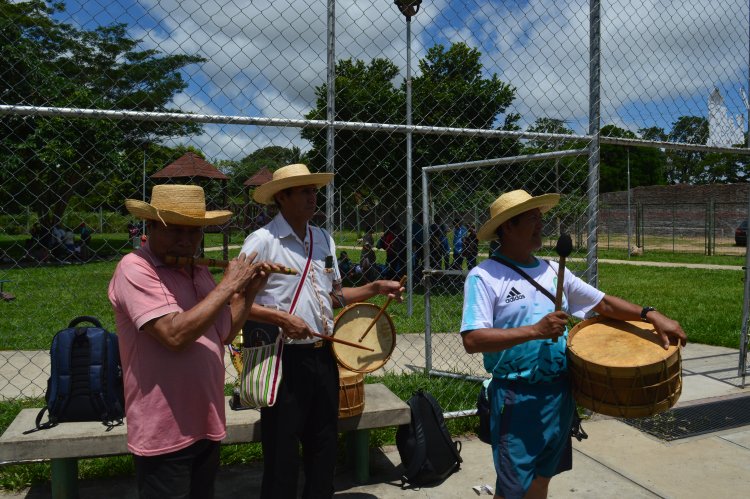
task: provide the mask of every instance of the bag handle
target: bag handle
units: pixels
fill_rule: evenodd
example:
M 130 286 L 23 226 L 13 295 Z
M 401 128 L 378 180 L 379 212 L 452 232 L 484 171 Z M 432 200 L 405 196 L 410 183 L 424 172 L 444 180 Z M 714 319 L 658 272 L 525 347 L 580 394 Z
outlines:
M 551 292 L 542 287 L 539 283 L 529 276 L 529 275 L 514 264 L 506 260 L 494 255 L 493 254 L 490 258 L 495 261 L 504 265 L 510 268 L 526 279 L 527 281 L 540 291 L 555 304 L 556 303 L 555 298 L 551 293 Z
M 103 328 L 100 322 L 97 318 L 90 316 L 80 316 L 75 318 L 69 323 L 68 328 L 72 328 L 83 322 L 89 322 L 93 324 L 99 328 Z

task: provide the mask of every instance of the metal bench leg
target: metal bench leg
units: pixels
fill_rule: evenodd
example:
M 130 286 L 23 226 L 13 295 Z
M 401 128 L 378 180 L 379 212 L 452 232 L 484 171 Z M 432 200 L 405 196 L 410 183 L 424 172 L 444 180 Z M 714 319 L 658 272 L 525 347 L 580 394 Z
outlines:
M 347 448 L 350 460 L 354 466 L 354 481 L 360 485 L 369 481 L 369 440 L 370 430 L 366 429 L 364 430 L 355 430 L 347 433 Z
M 78 466 L 78 458 L 51 459 L 51 477 L 52 499 L 78 499 L 79 495 L 77 478 Z

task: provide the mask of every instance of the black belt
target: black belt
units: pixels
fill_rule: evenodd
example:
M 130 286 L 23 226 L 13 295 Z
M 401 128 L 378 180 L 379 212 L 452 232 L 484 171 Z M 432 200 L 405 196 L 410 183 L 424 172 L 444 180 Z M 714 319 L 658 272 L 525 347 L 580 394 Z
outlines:
M 323 340 L 318 340 L 314 342 L 304 343 L 291 343 L 285 344 L 284 348 L 301 349 L 318 349 L 323 347 L 327 342 Z

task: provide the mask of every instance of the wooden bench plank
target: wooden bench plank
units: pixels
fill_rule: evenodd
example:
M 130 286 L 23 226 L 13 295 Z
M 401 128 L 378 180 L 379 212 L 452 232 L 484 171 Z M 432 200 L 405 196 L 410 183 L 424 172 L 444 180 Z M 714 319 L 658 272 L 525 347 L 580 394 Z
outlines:
M 86 422 L 64 423 L 52 428 L 25 435 L 22 433 L 34 427 L 35 419 L 39 409 L 23 409 L 0 438 L 0 463 L 14 463 L 46 459 L 93 457 L 124 454 L 128 454 L 126 429 L 125 425 L 108 429 L 99 422 Z M 365 408 L 361 415 L 339 420 L 339 432 L 345 432 L 400 425 L 410 422 L 410 410 L 407 404 L 390 391 L 384 384 L 365 384 Z M 227 436 L 222 443 L 227 444 L 255 442 L 260 441 L 260 413 L 256 410 L 235 411 L 229 408 L 227 396 Z

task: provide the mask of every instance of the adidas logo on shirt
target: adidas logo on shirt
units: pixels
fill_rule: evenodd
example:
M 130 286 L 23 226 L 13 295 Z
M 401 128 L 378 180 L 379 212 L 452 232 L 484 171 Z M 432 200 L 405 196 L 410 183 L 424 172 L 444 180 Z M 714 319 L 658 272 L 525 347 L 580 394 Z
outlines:
M 513 286 L 506 297 L 505 302 L 506 303 L 510 303 L 518 300 L 525 299 L 525 296 L 514 287 Z

